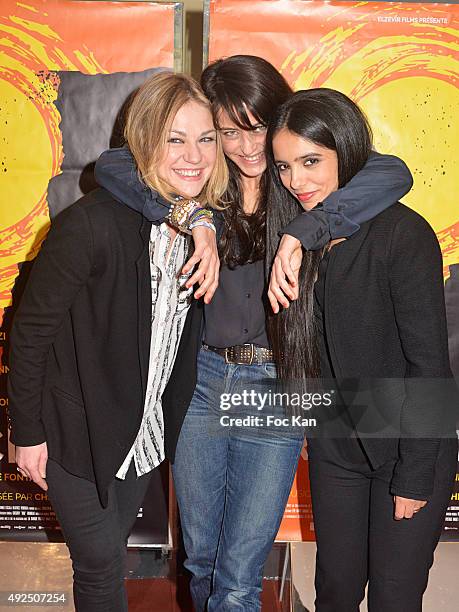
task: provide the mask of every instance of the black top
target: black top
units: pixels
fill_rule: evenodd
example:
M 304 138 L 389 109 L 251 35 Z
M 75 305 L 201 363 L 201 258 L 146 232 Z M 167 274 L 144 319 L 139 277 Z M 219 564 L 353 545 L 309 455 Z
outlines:
M 321 456 L 336 461 L 341 464 L 366 464 L 367 460 L 364 453 L 348 411 L 340 396 L 334 380 L 334 374 L 326 334 L 326 326 L 324 322 L 324 309 L 325 287 L 330 255 L 330 251 L 326 250 L 323 256 L 318 271 L 318 276 L 314 286 L 314 312 L 320 358 L 320 364 L 323 392 L 333 391 L 334 402 L 329 406 L 321 406 L 314 415 L 318 424 L 311 432 L 308 444 L 314 448 L 315 453 L 319 452 Z M 335 245 L 332 249 L 339 249 L 339 245 Z
M 320 356 L 320 360 L 321 374 L 323 379 L 333 378 L 333 372 L 331 363 L 327 352 L 324 334 L 324 323 L 323 319 L 324 315 L 323 311 L 324 307 L 325 282 L 330 252 L 328 249 L 324 254 L 320 263 L 318 272 L 318 276 L 314 286 L 314 312 Z
M 266 293 L 264 275 L 264 262 L 261 260 L 231 269 L 224 265 L 221 267 L 219 285 L 210 304 L 205 305 L 204 314 L 205 325 L 203 340 L 209 345 L 221 348 L 247 343 L 251 343 L 268 348 L 269 346 L 266 329 Z

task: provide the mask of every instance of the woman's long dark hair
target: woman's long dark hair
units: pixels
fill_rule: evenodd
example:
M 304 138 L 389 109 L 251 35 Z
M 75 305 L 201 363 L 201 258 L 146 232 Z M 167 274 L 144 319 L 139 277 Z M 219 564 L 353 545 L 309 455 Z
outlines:
M 266 141 L 268 169 L 270 178 L 267 196 L 267 227 L 266 270 L 269 275 L 280 240 L 279 232 L 303 210 L 296 199 L 283 187 L 274 163 L 272 145 L 273 139 L 279 130 L 286 129 L 298 136 L 337 152 L 339 189 L 343 186 L 363 168 L 370 154 L 372 145 L 372 132 L 365 115 L 355 103 L 342 93 L 328 88 L 318 88 L 297 92 L 278 108 L 270 123 Z M 284 380 L 295 380 L 303 389 L 305 379 L 318 377 L 320 372 L 316 330 L 313 312 L 313 289 L 323 251 L 304 251 L 299 276 L 299 298 L 291 303 L 288 309 L 282 309 L 279 314 L 268 316 L 268 332 L 280 378 Z
M 235 55 L 212 63 L 202 72 L 201 85 L 211 104 L 215 123 L 218 128 L 218 115 L 221 110 L 225 110 L 233 122 L 244 130 L 252 130 L 252 125 L 247 114 L 248 110 L 258 122 L 267 126 L 275 110 L 293 94 L 291 88 L 274 66 L 260 57 L 248 55 Z M 265 258 L 266 222 L 266 195 L 268 179 L 266 171 L 261 178 L 259 196 L 256 209 L 253 214 L 246 214 L 243 209 L 243 193 L 240 169 L 227 157 L 229 172 L 229 185 L 223 200 L 229 204 L 223 212 L 224 230 L 219 246 L 221 261 L 230 267 L 259 260 Z

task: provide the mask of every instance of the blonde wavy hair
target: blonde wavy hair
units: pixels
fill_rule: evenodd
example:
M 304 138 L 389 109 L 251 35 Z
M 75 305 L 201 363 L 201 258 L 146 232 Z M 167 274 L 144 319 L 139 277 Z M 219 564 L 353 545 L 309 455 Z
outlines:
M 124 135 L 136 162 L 140 177 L 147 186 L 156 191 L 170 202 L 174 202 L 174 189 L 158 175 L 157 169 L 167 147 L 173 121 L 179 109 L 188 102 L 193 101 L 206 106 L 211 113 L 210 103 L 197 82 L 188 75 L 164 71 L 151 76 L 137 91 L 132 100 L 127 113 Z M 228 182 L 228 171 L 223 152 L 220 137 L 217 129 L 216 134 L 217 155 L 216 162 L 208 181 L 197 199 L 204 206 L 221 209 L 221 199 L 226 190 Z

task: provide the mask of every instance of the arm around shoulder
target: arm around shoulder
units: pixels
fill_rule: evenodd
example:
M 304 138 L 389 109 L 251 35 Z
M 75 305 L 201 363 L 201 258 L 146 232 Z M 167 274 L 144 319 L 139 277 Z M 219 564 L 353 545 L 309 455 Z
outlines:
M 144 185 L 139 177 L 135 161 L 130 149 L 126 146 L 121 148 L 110 149 L 104 152 L 96 162 L 95 171 L 95 176 L 97 183 L 111 193 L 119 202 L 140 213 L 148 220 L 156 224 L 163 222 L 170 211 L 170 204 L 156 192 Z
M 320 204 L 309 212 L 302 213 L 291 222 L 282 232 L 298 238 L 306 250 L 317 250 L 333 239 L 349 237 L 357 231 L 362 223 L 370 220 L 404 196 L 411 189 L 413 182 L 412 176 L 406 164 L 400 159 L 391 155 L 382 155 L 376 152 L 372 152 L 365 166 L 343 187 L 332 193 Z

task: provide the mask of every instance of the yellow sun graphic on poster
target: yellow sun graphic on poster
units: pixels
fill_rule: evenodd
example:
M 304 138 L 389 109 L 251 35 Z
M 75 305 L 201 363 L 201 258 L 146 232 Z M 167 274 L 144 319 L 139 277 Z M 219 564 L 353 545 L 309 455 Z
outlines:
M 61 38 L 51 26 L 43 22 L 44 15 L 34 7 L 9 2 L 10 11 L 0 17 L 0 31 L 2 35 L 0 43 L 0 95 L 2 102 L 0 110 L 0 130 L 1 152 L 0 190 L 2 194 L 0 241 L 2 245 L 0 254 L 1 262 L 0 308 L 6 307 L 10 302 L 11 287 L 17 274 L 17 263 L 35 258 L 49 224 L 49 215 L 46 203 L 46 196 L 49 179 L 58 173 L 62 157 L 62 142 L 59 128 L 60 116 L 54 104 L 57 96 L 58 81 L 55 71 L 84 69 L 95 72 L 102 69 L 85 49 L 74 51 L 69 58 Z
M 67 0 L 34 0 L 24 3 L 13 0 L 2 0 L 0 11 L 0 194 L 0 321 L 4 310 L 11 304 L 11 292 L 18 273 L 18 265 L 36 256 L 49 227 L 47 195 L 49 180 L 60 173 L 63 159 L 62 136 L 60 128 L 61 116 L 55 104 L 58 95 L 59 81 L 58 72 L 79 72 L 86 75 L 107 74 L 118 72 L 141 71 L 157 66 L 172 66 L 174 61 L 174 6 L 139 2 L 71 2 Z

